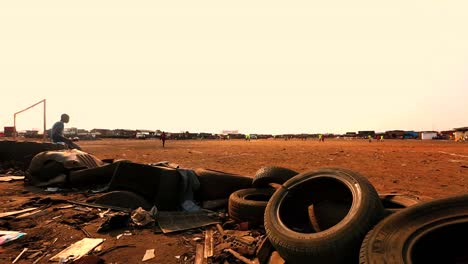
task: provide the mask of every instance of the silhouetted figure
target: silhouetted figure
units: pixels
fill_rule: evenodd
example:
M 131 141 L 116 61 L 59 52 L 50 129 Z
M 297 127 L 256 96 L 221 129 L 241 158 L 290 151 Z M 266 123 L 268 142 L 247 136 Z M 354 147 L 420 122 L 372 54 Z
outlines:
M 163 148 L 165 147 L 166 135 L 167 134 L 163 131 L 160 137 L 160 138 L 162 142 Z
M 51 139 L 53 143 L 61 144 L 66 146 L 71 149 L 76 149 L 81 150 L 81 147 L 80 147 L 69 139 L 63 136 L 64 130 L 64 123 L 68 123 L 69 121 L 69 116 L 66 114 L 62 114 L 61 117 L 60 121 L 56 122 L 51 129 Z

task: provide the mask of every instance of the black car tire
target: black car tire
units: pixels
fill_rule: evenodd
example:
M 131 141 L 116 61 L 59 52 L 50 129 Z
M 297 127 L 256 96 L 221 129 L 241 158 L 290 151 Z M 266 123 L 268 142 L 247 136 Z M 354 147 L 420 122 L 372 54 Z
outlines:
M 259 169 L 256 173 L 254 177 L 252 182 L 252 186 L 256 188 L 263 187 L 269 187 L 268 183 L 273 183 L 282 184 L 291 178 L 298 174 L 298 172 L 291 170 L 287 168 L 274 166 L 266 166 Z
M 273 195 L 269 202 L 265 211 L 265 230 L 272 244 L 284 259 L 289 263 L 359 263 L 359 249 L 366 234 L 383 216 L 383 208 L 376 191 L 367 179 L 356 172 L 339 168 L 329 168 L 316 171 L 304 172 L 292 178 L 283 184 Z M 313 203 L 315 210 L 315 214 L 322 231 L 316 232 L 308 216 L 308 208 Z
M 377 224 L 367 235 L 361 246 L 360 259 L 360 264 L 389 263 L 399 264 L 422 263 L 468 263 L 468 253 L 466 250 L 466 238 L 468 235 L 468 195 L 465 194 L 421 203 L 407 208 L 389 216 Z
M 230 195 L 228 205 L 228 212 L 230 217 L 237 222 L 248 222 L 252 225 L 258 225 L 263 224 L 264 216 L 265 209 L 269 200 L 273 194 L 275 190 L 270 188 L 257 189 L 253 188 L 243 189 L 234 192 Z

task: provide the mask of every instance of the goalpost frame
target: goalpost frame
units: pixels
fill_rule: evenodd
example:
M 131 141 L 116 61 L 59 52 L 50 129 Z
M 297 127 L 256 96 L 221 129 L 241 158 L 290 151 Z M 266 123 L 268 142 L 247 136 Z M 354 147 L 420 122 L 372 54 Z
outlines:
M 44 99 L 22 110 L 15 113 L 14 114 L 14 132 L 13 137 L 16 141 L 17 132 L 16 127 L 16 115 L 21 113 L 32 108 L 41 103 L 43 103 L 43 116 L 44 120 L 43 125 L 43 140 L 45 143 L 46 139 L 46 99 Z

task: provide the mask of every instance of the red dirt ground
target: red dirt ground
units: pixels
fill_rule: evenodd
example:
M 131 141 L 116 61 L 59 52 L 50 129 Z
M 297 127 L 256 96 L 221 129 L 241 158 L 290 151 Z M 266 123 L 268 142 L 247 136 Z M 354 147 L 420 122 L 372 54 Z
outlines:
M 468 192 L 468 144 L 443 141 L 388 140 L 383 142 L 360 140 L 328 140 L 324 142 L 295 140 L 253 140 L 248 142 L 243 140 L 213 140 L 167 141 L 164 149 L 159 140 L 99 140 L 78 142 L 84 150 L 102 159 L 109 158 L 125 159 L 141 163 L 152 163 L 160 161 L 168 161 L 176 163 L 185 168 L 208 168 L 233 173 L 252 176 L 260 167 L 268 165 L 282 166 L 301 172 L 327 167 L 339 167 L 348 168 L 366 176 L 380 193 L 394 192 L 417 195 L 425 200 Z M 98 219 L 91 222 L 84 228 L 95 237 L 105 238 L 103 249 L 113 245 L 134 244 L 135 248 L 118 249 L 103 256 L 107 263 L 140 263 L 146 249 L 154 248 L 156 257 L 144 263 L 178 263 L 175 257 L 193 249 L 184 244 L 183 236 L 190 238 L 194 235 L 180 234 L 170 235 L 154 234 L 150 229 L 133 230 L 134 235 L 121 237 L 118 241 L 115 236 L 120 232 L 102 235 L 95 232 L 101 221 Z M 25 246 L 31 249 L 40 248 L 58 238 L 55 244 L 48 246 L 48 253 L 55 254 L 68 245 L 86 236 L 81 231 L 60 223 L 60 219 L 64 219 L 78 211 L 70 209 L 51 211 L 44 215 L 9 223 L 11 229 L 29 233 L 25 237 L 0 248 L 0 263 L 10 263 Z M 71 194 L 67 195 L 38 193 L 32 190 L 26 191 L 21 181 L 11 183 L 0 183 L 0 212 L 15 210 L 30 198 L 36 196 L 83 200 L 90 195 L 82 194 Z M 16 263 L 32 263 L 33 260 L 23 259 Z M 50 256 L 42 259 L 39 263 L 47 263 Z M 64 215 L 54 221 L 52 218 L 59 215 Z M 2 223 L 0 219 L 0 229 L 4 229 Z

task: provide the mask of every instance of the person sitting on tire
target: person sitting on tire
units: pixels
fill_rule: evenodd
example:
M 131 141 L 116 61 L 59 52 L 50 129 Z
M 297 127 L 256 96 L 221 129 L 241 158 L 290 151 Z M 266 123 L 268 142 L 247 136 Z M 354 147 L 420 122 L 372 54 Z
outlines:
M 64 123 L 68 123 L 69 121 L 69 117 L 66 113 L 61 115 L 61 120 L 56 122 L 51 129 L 51 139 L 53 143 L 62 144 L 67 146 L 68 148 L 82 150 L 81 147 L 76 144 L 69 139 L 63 136 L 64 128 Z

